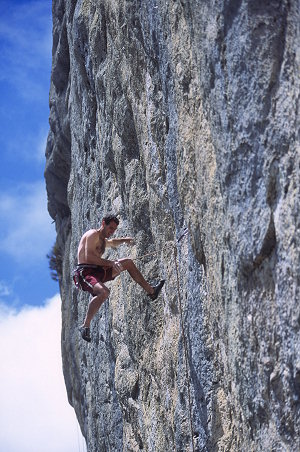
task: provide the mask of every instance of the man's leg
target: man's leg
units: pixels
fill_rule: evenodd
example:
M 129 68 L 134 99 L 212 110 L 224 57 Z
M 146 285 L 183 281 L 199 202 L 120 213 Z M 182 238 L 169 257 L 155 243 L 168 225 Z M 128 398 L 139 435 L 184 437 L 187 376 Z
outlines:
M 110 293 L 109 289 L 103 284 L 102 283 L 99 283 L 95 284 L 93 292 L 95 296 L 93 297 L 89 303 L 88 308 L 84 322 L 82 326 L 83 327 L 85 327 L 89 328 L 92 319 L 98 311 L 103 303 L 108 297 Z
M 146 281 L 141 273 L 137 268 L 134 263 L 131 259 L 125 259 L 127 258 L 123 259 L 119 259 L 118 261 L 121 265 L 122 267 L 122 271 L 127 270 L 131 276 L 149 295 L 154 293 L 154 288 Z M 113 271 L 113 276 L 114 276 L 118 273 L 114 273 L 114 269 Z

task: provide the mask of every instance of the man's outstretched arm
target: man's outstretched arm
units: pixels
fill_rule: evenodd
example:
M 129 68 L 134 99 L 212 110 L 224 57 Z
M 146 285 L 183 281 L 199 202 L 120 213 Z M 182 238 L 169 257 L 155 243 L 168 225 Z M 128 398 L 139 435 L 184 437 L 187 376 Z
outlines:
M 115 248 L 123 244 L 126 244 L 130 246 L 134 245 L 134 239 L 130 237 L 120 237 L 122 238 L 106 239 L 106 246 L 108 247 Z

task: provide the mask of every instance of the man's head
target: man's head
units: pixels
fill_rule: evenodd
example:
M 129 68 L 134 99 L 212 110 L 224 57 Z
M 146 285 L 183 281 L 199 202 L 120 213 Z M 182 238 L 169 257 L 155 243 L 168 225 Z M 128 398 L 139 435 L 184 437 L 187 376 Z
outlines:
M 119 219 L 116 216 L 112 215 L 105 215 L 107 216 L 103 217 L 102 222 L 103 220 L 106 225 L 109 225 L 112 220 L 118 227 L 119 223 Z
M 119 224 L 119 220 L 116 216 L 112 215 L 106 215 L 102 220 L 102 229 L 103 227 L 105 237 L 107 238 L 114 234 Z

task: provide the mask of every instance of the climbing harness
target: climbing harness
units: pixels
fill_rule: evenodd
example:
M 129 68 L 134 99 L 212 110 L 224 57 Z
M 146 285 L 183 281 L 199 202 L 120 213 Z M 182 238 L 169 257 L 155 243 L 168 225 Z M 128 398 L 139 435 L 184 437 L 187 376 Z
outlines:
M 180 288 L 179 274 L 177 256 L 178 255 L 177 250 L 176 243 L 174 246 L 174 258 L 176 273 L 177 285 L 177 289 L 179 305 L 181 325 L 185 359 L 186 369 L 186 375 L 188 395 L 189 414 L 191 435 L 192 447 L 193 452 L 195 452 L 194 435 L 192 416 L 191 390 L 190 387 L 190 378 L 188 368 L 189 359 L 187 343 L 184 325 L 183 314 L 181 295 Z M 178 238 L 177 243 L 179 243 L 188 233 L 188 229 L 186 228 L 182 235 Z
M 93 286 L 84 278 L 83 273 L 85 269 L 95 269 L 99 268 L 99 266 L 92 264 L 78 264 L 74 270 L 73 271 L 73 280 L 77 289 L 79 290 L 83 290 L 82 283 L 83 282 L 91 288 L 93 288 Z

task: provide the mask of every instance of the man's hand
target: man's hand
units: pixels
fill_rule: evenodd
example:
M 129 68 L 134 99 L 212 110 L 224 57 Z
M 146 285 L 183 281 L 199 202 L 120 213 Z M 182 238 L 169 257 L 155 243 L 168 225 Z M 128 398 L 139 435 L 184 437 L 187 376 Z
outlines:
M 134 239 L 130 237 L 126 237 L 125 239 L 124 237 L 124 242 L 129 246 L 134 246 L 135 242 L 135 241 Z
M 120 262 L 118 261 L 114 261 L 113 264 L 112 268 L 114 269 L 112 270 L 116 270 L 114 271 L 118 273 L 116 274 L 119 274 L 124 270 Z

